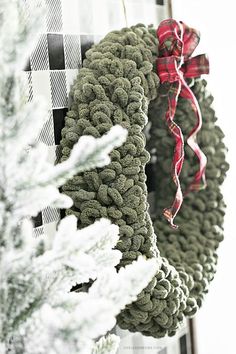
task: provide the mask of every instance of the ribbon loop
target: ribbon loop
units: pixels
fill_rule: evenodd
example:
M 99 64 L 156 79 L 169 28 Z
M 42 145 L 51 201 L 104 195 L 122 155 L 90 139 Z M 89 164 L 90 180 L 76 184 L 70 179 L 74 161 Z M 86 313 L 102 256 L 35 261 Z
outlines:
M 198 77 L 203 74 L 209 74 L 209 61 L 206 55 L 201 55 L 203 54 L 196 56 L 185 61 L 181 67 L 180 70 L 182 71 L 185 78 L 194 78 Z
M 173 228 L 177 228 L 173 221 L 179 210 L 183 201 L 183 195 L 180 184 L 179 178 L 184 160 L 184 141 L 181 129 L 174 121 L 175 112 L 179 95 L 189 100 L 195 114 L 197 122 L 195 126 L 190 133 L 187 139 L 187 143 L 194 152 L 199 161 L 199 170 L 195 175 L 193 181 L 185 193 L 185 195 L 190 191 L 195 190 L 199 190 L 206 187 L 205 172 L 207 160 L 206 157 L 197 144 L 196 136 L 201 127 L 202 123 L 201 111 L 196 98 L 184 79 L 187 78 L 196 78 L 203 74 L 209 74 L 209 62 L 207 56 L 202 54 L 192 58 L 191 56 L 200 41 L 200 33 L 194 29 L 189 27 L 182 22 L 178 22 L 172 19 L 168 19 L 161 22 L 157 30 L 157 35 L 159 42 L 159 56 L 157 59 L 157 72 L 160 79 L 161 83 L 168 82 L 172 83 L 168 97 L 168 109 L 166 113 L 166 121 L 169 129 L 175 140 L 175 147 L 172 165 L 172 178 L 177 188 L 175 198 L 171 207 L 164 209 L 163 213 Z

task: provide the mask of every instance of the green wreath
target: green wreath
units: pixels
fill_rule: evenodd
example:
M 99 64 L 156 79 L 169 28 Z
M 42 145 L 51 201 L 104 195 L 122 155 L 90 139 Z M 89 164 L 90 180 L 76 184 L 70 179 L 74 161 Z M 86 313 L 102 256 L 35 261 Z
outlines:
M 180 226 L 178 231 L 172 229 L 161 216 L 161 211 L 173 197 L 174 187 L 170 179 L 171 160 L 174 144 L 163 119 L 167 104 L 165 88 L 159 86 L 159 80 L 155 70 L 158 44 L 154 27 L 139 25 L 111 32 L 99 43 L 87 51 L 83 66 L 72 89 L 72 105 L 65 119 L 65 126 L 62 131 L 62 161 L 67 159 L 73 146 L 83 134 L 99 137 L 108 131 L 114 124 L 119 124 L 128 130 L 128 138 L 122 146 L 112 152 L 110 165 L 77 175 L 63 186 L 63 191 L 73 199 L 75 205 L 65 213 L 77 215 L 79 227 L 84 227 L 94 222 L 97 218 L 106 217 L 119 226 L 120 232 L 120 241 L 117 246 L 123 255 L 119 267 L 130 263 L 140 255 L 144 255 L 148 258 L 157 257 L 160 261 L 160 269 L 150 283 L 139 295 L 137 300 L 125 308 L 117 318 L 118 323 L 121 328 L 140 332 L 147 336 L 160 337 L 174 335 L 184 317 L 193 316 L 202 302 L 203 296 L 208 290 L 208 286 L 214 275 L 217 261 L 216 249 L 223 238 L 223 228 L 224 204 L 219 185 L 223 182 L 228 166 L 225 160 L 225 146 L 222 140 L 224 136 L 220 128 L 215 125 L 215 113 L 210 106 L 213 99 L 206 91 L 206 81 L 198 79 L 194 81 L 192 88 L 200 104 L 203 117 L 203 127 L 198 136 L 199 144 L 208 158 L 208 162 L 206 174 L 208 186 L 206 190 L 188 194 L 176 221 Z M 151 221 L 148 210 L 145 166 L 150 158 L 149 151 L 155 161 L 156 194 L 155 211 Z M 195 118 L 188 101 L 180 98 L 175 119 L 185 133 L 191 129 Z M 190 180 L 189 171 L 194 172 L 196 162 L 192 152 L 187 150 L 185 163 L 181 177 L 181 183 L 188 185 Z M 151 123 L 150 138 L 147 143 L 148 152 L 145 147 L 146 139 L 143 130 L 147 122 L 147 115 Z

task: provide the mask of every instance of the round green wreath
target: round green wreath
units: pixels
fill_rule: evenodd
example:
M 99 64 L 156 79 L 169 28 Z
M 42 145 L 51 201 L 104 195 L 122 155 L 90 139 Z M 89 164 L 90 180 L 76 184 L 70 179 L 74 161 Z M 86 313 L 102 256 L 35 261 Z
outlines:
M 177 220 L 179 230 L 173 230 L 161 216 L 161 210 L 173 201 L 174 187 L 170 177 L 171 163 L 174 146 L 174 142 L 164 122 L 167 100 L 168 85 L 159 87 L 159 80 L 155 70 L 158 44 L 154 27 L 138 25 L 109 33 L 104 39 L 87 51 L 83 66 L 72 89 L 72 105 L 66 117 L 61 139 L 62 155 L 61 162 L 67 159 L 73 146 L 83 134 L 99 137 L 108 131 L 114 124 L 119 124 L 128 130 L 128 138 L 122 146 L 111 153 L 111 162 L 108 166 L 79 174 L 64 185 L 62 190 L 73 199 L 75 205 L 65 213 L 77 215 L 79 227 L 84 227 L 94 222 L 97 218 L 106 217 L 119 226 L 120 232 L 120 242 L 116 245 L 123 255 L 119 267 L 130 263 L 140 255 L 159 258 L 160 262 L 160 269 L 146 288 L 139 294 L 138 299 L 123 310 L 116 319 L 120 327 L 132 331 L 139 331 L 146 335 L 157 337 L 174 334 L 185 316 L 192 316 L 201 304 L 204 295 L 208 290 L 208 286 L 214 275 L 217 261 L 216 249 L 223 238 L 223 219 L 225 206 L 219 186 L 224 180 L 228 165 L 225 160 L 225 146 L 222 140 L 224 136 L 220 128 L 214 124 L 216 120 L 214 110 L 210 108 L 213 98 L 206 93 L 206 80 L 196 79 L 192 84 L 192 89 L 198 99 L 203 117 L 203 126 L 197 141 L 208 158 L 206 175 L 208 185 L 206 190 L 189 194 L 185 199 Z M 150 158 L 149 151 L 153 156 L 156 182 L 156 199 L 155 212 L 151 220 L 148 210 L 145 166 Z M 181 126 L 183 133 L 189 132 L 194 124 L 195 116 L 188 101 L 179 97 L 175 121 Z M 192 180 L 189 171 L 193 175 L 198 165 L 191 150 L 186 147 L 186 157 L 181 177 L 183 188 Z M 147 122 L 147 116 L 151 123 L 150 138 L 147 143 L 143 130 Z

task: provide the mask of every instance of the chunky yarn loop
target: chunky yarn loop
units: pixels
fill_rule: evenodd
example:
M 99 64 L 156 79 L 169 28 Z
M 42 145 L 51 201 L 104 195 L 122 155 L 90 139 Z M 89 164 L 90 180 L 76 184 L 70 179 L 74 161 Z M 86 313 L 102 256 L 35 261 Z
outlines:
M 73 199 L 75 205 L 65 213 L 77 215 L 79 227 L 84 227 L 92 223 L 98 218 L 107 217 L 120 228 L 120 240 L 117 245 L 123 256 L 119 267 L 130 263 L 140 255 L 159 259 L 159 269 L 156 275 L 146 288 L 140 293 L 137 300 L 125 308 L 117 318 L 120 327 L 134 332 L 139 331 L 148 336 L 159 337 L 174 335 L 184 317 L 193 315 L 201 304 L 204 295 L 208 290 L 208 286 L 214 275 L 217 261 L 216 250 L 223 236 L 224 201 L 218 185 L 223 182 L 228 165 L 225 161 L 225 146 L 222 140 L 224 135 L 219 127 L 215 125 L 216 117 L 211 107 L 212 97 L 206 93 L 206 81 L 195 79 L 192 89 L 199 102 L 203 117 L 203 126 L 198 139 L 202 149 L 208 158 L 206 173 L 208 184 L 207 190 L 186 196 L 185 203 L 177 217 L 179 230 L 173 230 L 163 219 L 161 210 L 174 195 L 174 186 L 170 182 L 171 158 L 174 146 L 172 139 L 165 126 L 164 117 L 167 105 L 168 84 L 159 87 L 159 80 L 155 70 L 158 44 L 154 27 L 148 27 L 140 24 L 133 27 L 111 32 L 98 44 L 87 51 L 85 60 L 72 90 L 72 106 L 66 117 L 61 139 L 62 161 L 67 159 L 73 146 L 83 134 L 98 137 L 105 133 L 115 124 L 119 124 L 127 129 L 129 133 L 126 142 L 122 146 L 111 153 L 111 162 L 108 166 L 79 174 L 73 178 L 62 187 L 63 191 Z M 148 210 L 145 166 L 150 159 L 150 155 L 147 149 L 151 152 L 157 186 L 155 209 L 151 219 Z M 185 133 L 194 125 L 194 115 L 188 101 L 180 98 L 177 106 L 176 120 Z M 190 148 L 186 153 L 186 158 L 182 172 L 182 179 L 184 187 L 188 185 L 192 177 L 188 175 L 190 170 L 196 173 L 193 153 Z M 150 138 L 147 142 L 143 131 L 148 119 L 151 123 Z

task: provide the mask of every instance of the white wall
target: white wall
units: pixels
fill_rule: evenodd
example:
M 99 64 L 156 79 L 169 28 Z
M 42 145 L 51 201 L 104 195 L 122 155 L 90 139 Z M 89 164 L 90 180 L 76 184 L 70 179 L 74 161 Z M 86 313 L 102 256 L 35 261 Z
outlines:
M 220 248 L 219 257 L 218 272 L 207 296 L 204 305 L 196 319 L 197 329 L 198 354 L 231 354 L 236 353 L 236 310 L 235 306 L 236 294 L 236 193 L 236 141 L 236 25 L 235 1 L 231 0 L 173 0 L 173 17 L 178 20 L 182 20 L 190 26 L 198 29 L 202 32 L 201 43 L 197 52 L 207 52 L 210 60 L 211 72 L 208 80 L 211 91 L 215 97 L 214 107 L 219 118 L 219 123 L 226 135 L 225 141 L 229 147 L 228 160 L 231 165 L 227 180 L 223 187 L 226 202 L 228 206 L 225 222 L 225 239 Z

